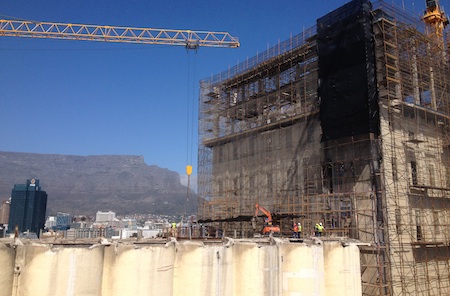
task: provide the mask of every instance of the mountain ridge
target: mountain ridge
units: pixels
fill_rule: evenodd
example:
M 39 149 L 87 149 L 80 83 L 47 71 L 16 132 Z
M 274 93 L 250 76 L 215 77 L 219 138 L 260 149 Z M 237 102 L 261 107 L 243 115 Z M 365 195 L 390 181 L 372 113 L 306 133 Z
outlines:
M 127 155 L 94 155 L 86 156 L 13 152 L 0 152 L 0 200 L 6 200 L 10 195 L 14 184 L 24 184 L 27 179 L 39 179 L 41 188 L 48 193 L 47 214 L 54 214 L 58 212 L 68 212 L 72 214 L 93 214 L 97 211 L 112 210 L 120 214 L 142 213 L 176 215 L 191 214 L 196 211 L 195 192 L 191 193 L 190 202 L 186 204 L 187 187 L 181 184 L 179 174 L 156 165 L 146 165 L 143 156 Z

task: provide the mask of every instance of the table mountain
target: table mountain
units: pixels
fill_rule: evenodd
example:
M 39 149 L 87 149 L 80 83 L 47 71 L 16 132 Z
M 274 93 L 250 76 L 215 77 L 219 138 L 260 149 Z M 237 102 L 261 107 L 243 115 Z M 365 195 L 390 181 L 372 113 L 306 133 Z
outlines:
M 183 215 L 187 207 L 187 215 L 196 212 L 196 197 L 194 193 L 190 193 L 189 200 L 186 207 L 187 193 L 187 187 L 180 184 L 180 177 L 178 173 L 152 165 L 145 164 L 143 156 L 119 156 L 115 155 L 83 156 L 6 152 L 0 152 L 0 202 L 9 198 L 14 184 L 25 184 L 27 179 L 39 179 L 41 188 L 48 193 L 47 214 L 51 215 L 57 212 L 67 212 L 73 214 L 94 214 L 98 211 L 112 210 L 120 214 L 145 213 L 175 215 Z

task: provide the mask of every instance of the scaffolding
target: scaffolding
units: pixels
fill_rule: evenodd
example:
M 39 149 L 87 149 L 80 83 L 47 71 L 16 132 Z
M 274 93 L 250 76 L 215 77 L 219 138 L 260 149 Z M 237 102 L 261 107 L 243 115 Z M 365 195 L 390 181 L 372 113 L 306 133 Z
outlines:
M 250 220 L 253 215 L 255 202 L 272 211 L 275 222 L 288 235 L 294 222 L 302 222 L 304 236 L 312 235 L 316 222 L 324 223 L 326 236 L 354 238 L 371 245 L 361 247 L 362 285 L 364 295 L 450 295 L 450 71 L 439 41 L 426 34 L 425 23 L 405 11 L 382 1 L 372 2 L 355 0 L 320 19 L 317 25 L 226 71 L 201 81 L 199 123 L 199 216 L 203 221 L 212 222 L 226 233 L 235 232 L 247 238 L 255 233 Z M 365 72 L 373 71 L 373 80 L 367 83 L 374 87 L 375 107 L 366 102 L 355 109 L 346 108 L 347 114 L 334 115 L 330 112 L 346 103 L 326 99 L 323 93 L 327 88 L 327 78 L 323 71 L 323 62 L 328 56 L 321 50 L 328 41 L 321 38 L 322 22 L 344 19 L 354 14 L 361 15 L 355 7 L 370 10 L 370 28 L 362 27 L 363 32 L 370 32 L 364 47 L 366 54 Z M 351 84 L 355 67 L 345 66 L 345 70 L 337 68 L 332 70 L 347 75 L 346 85 Z M 361 116 L 367 117 L 363 127 L 354 127 Z M 377 126 L 371 125 L 375 117 Z

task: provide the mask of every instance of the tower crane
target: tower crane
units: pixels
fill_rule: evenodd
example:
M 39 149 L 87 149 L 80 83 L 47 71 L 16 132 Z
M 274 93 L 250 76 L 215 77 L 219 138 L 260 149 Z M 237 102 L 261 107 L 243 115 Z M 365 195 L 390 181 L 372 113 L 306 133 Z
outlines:
M 428 36 L 435 39 L 437 43 L 438 47 L 442 52 L 444 56 L 446 55 L 445 51 L 444 30 L 449 23 L 448 17 L 445 13 L 443 8 L 441 6 L 439 0 L 426 0 L 426 9 L 424 14 L 422 18 L 428 28 L 427 32 Z
M 240 45 L 237 37 L 233 37 L 227 32 L 217 32 L 186 30 L 180 30 L 130 27 L 90 25 L 82 24 L 60 23 L 14 20 L 10 20 L 2 19 L 0 22 L 0 36 L 30 37 L 75 40 L 81 40 L 111 42 L 138 43 L 145 44 L 176 45 L 184 46 L 189 49 L 196 49 L 199 47 L 221 47 L 236 48 Z
M 237 48 L 240 44 L 237 37 L 233 37 L 227 32 L 217 32 L 203 31 L 145 28 L 96 25 L 61 23 L 29 21 L 27 20 L 14 20 L 0 19 L 0 36 L 43 38 L 73 40 L 80 40 L 106 42 L 131 43 L 184 46 L 188 49 L 196 49 L 200 47 L 214 47 Z M 190 176 L 192 172 L 192 166 L 186 165 L 186 171 L 188 178 L 188 200 L 190 191 L 189 184 Z

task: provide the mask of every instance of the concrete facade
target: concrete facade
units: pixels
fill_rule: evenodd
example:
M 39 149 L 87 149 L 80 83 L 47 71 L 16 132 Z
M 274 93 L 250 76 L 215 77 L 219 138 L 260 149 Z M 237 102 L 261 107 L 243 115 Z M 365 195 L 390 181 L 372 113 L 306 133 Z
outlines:
M 200 102 L 199 189 L 199 221 L 214 222 L 217 228 L 249 237 L 262 228 L 264 221 L 260 216 L 255 230 L 250 222 L 256 202 L 268 209 L 284 235 L 291 235 L 293 223 L 301 222 L 304 235 L 309 235 L 318 221 L 324 223 L 326 237 L 348 237 L 367 243 L 361 250 L 361 278 L 364 295 L 450 295 L 450 70 L 447 54 L 439 44 L 442 40 L 428 34 L 430 30 L 422 20 L 382 1 L 353 0 L 317 20 L 317 25 L 236 66 L 202 81 Z
M 54 241 L 50 242 L 4 239 L 0 241 L 0 278 L 0 296 L 71 295 L 159 295 L 228 295 L 233 296 L 258 295 L 361 295 L 361 280 L 358 243 L 347 241 L 320 241 L 290 242 L 286 239 L 276 238 L 246 239 L 233 239 L 225 238 L 222 240 L 187 241 L 165 240 L 121 241 L 97 243 L 93 241 Z

